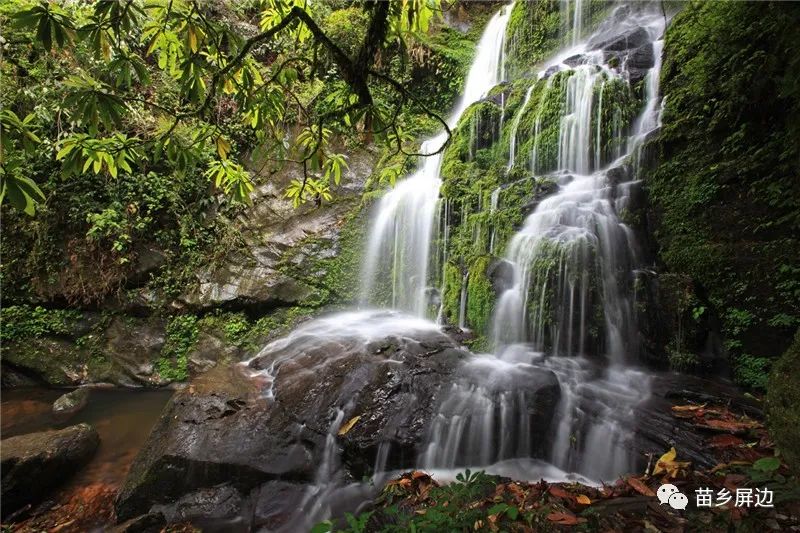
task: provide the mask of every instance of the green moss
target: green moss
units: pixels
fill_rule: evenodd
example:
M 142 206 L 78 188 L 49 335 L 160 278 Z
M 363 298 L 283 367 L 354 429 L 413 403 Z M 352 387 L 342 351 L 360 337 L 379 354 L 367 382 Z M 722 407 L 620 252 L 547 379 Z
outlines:
M 463 281 L 463 276 L 461 270 L 454 264 L 448 262 L 444 268 L 444 275 L 443 312 L 445 319 L 452 323 L 457 323 L 459 314 L 461 288 Z
M 766 400 L 767 421 L 770 434 L 784 459 L 796 474 L 800 474 L 800 448 L 798 444 L 800 440 L 800 379 L 800 330 L 799 328 L 790 347 L 774 364 L 771 372 Z
M 528 2 L 516 2 L 511 12 L 506 35 L 507 77 L 514 79 L 526 73 L 532 72 L 536 65 L 545 59 L 557 49 L 560 43 L 561 19 L 559 9 L 559 2 L 555 0 L 539 0 Z
M 18 368 L 26 369 L 34 373 L 48 384 L 56 386 L 66 386 L 80 383 L 84 368 L 90 362 L 90 354 L 85 350 L 66 340 L 47 338 L 28 338 L 20 340 L 3 343 L 2 356 L 2 361 Z
M 164 379 L 170 381 L 185 381 L 188 376 L 188 364 L 187 355 L 196 343 L 199 332 L 197 317 L 190 314 L 174 316 L 168 324 L 166 330 L 166 339 L 157 364 L 158 373 Z
M 555 53 L 562 44 L 571 42 L 573 38 L 572 24 L 576 2 L 568 3 L 569 11 L 561 10 L 564 4 L 556 0 L 530 0 L 515 3 L 511 13 L 506 33 L 507 77 L 512 79 L 535 72 L 540 63 Z M 608 13 L 613 7 L 613 3 L 602 0 L 591 0 L 588 4 L 584 4 L 583 19 L 583 36 L 587 35 Z
M 675 17 L 666 34 L 661 90 L 667 95 L 660 137 L 647 148 L 659 162 L 645 173 L 660 259 L 671 272 L 688 277 L 704 296 L 703 304 L 721 318 L 725 345 L 734 358 L 738 378 L 751 385 L 763 384 L 768 366 L 763 359 L 780 355 L 800 321 L 800 187 L 798 164 L 800 160 L 800 66 L 794 59 L 800 55 L 800 43 L 795 39 L 800 13 L 786 4 L 691 2 Z
M 297 306 L 278 310 L 258 319 L 243 338 L 246 347 L 251 348 L 256 348 L 261 346 L 266 342 L 286 333 L 302 321 L 316 313 L 318 309 L 310 307 Z
M 467 286 L 466 320 L 469 327 L 479 335 L 488 335 L 490 331 L 495 299 L 496 297 L 490 281 L 487 276 L 487 270 L 491 259 L 488 255 L 476 258 L 469 268 Z
M 219 310 L 215 311 L 200 318 L 197 322 L 197 327 L 199 331 L 209 331 L 213 334 L 222 338 L 226 341 L 235 345 L 239 345 L 244 337 L 251 328 L 252 324 L 246 315 L 240 312 L 238 313 L 226 312 Z
M 557 166 L 559 135 L 561 118 L 565 111 L 567 80 L 573 75 L 575 71 L 564 71 L 555 74 L 550 78 L 537 81 L 531 93 L 530 100 L 520 119 L 517 131 L 518 144 L 516 151 L 515 165 L 525 168 L 529 165 L 530 154 L 536 149 L 537 157 L 536 173 L 546 172 L 553 169 Z M 510 120 L 508 128 L 510 137 L 512 124 Z M 539 125 L 537 133 L 537 121 Z
M 43 337 L 49 335 L 56 335 L 65 336 L 70 335 L 75 324 L 81 318 L 81 313 L 75 310 L 55 309 L 47 309 L 40 306 L 20 305 L 3 307 L 0 311 L 0 339 L 4 342 L 16 340 Z
M 767 358 L 754 356 L 744 353 L 736 356 L 734 368 L 736 381 L 741 384 L 752 389 L 765 390 L 767 386 L 769 371 L 772 361 Z
M 316 307 L 327 305 L 336 305 L 354 302 L 358 294 L 358 276 L 353 274 L 359 272 L 361 267 L 361 258 L 367 225 L 366 220 L 369 211 L 357 205 L 343 220 L 335 242 L 310 236 L 285 254 L 277 267 L 280 271 L 313 289 L 313 294 L 303 301 L 303 306 Z M 335 254 L 327 253 L 331 248 L 335 249 Z

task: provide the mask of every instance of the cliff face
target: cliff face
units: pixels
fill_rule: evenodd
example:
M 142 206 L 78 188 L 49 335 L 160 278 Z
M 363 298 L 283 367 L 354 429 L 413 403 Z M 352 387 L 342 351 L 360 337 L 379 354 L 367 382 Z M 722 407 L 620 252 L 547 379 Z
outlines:
M 800 42 L 796 30 L 800 15 L 796 5 L 780 3 L 696 3 L 690 3 L 676 15 L 666 33 L 661 88 L 666 100 L 662 117 L 663 127 L 650 146 L 650 167 L 645 178 L 650 206 L 649 219 L 660 264 L 667 273 L 662 299 L 671 305 L 673 331 L 669 346 L 674 357 L 695 368 L 704 361 L 685 354 L 709 351 L 707 331 L 718 329 L 738 380 L 749 386 L 764 387 L 770 361 L 786 349 L 800 321 L 800 170 L 800 62 Z

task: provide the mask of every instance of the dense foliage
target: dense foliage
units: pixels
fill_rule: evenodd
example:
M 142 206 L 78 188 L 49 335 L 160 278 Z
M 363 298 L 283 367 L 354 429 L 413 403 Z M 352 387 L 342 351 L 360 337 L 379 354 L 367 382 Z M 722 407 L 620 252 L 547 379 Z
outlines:
M 242 242 L 231 222 L 251 199 L 251 190 L 288 166 L 302 169 L 284 192 L 294 203 L 330 201 L 348 161 L 341 148 L 382 140 L 385 154 L 375 181 L 392 181 L 412 164 L 412 137 L 439 127 L 438 116 L 450 107 L 471 57 L 477 32 L 466 34 L 445 25 L 435 1 L 364 4 L 353 2 L 149 2 L 135 0 L 80 3 L 5 2 L 0 9 L 4 33 L 2 115 L 3 279 L 5 299 L 24 301 L 33 295 L 44 300 L 95 305 L 151 272 L 153 262 L 161 266 L 150 283 L 161 302 L 180 292 L 200 267 L 214 264 Z
M 3 365 L 60 385 L 100 381 L 130 383 L 130 370 L 116 364 L 126 356 L 128 337 L 147 333 L 155 344 L 140 353 L 153 367 L 151 375 L 134 377 L 155 385 L 185 379 L 202 367 L 194 362 L 204 348 L 227 358 L 256 348 L 288 327 L 324 307 L 352 301 L 369 197 L 362 203 L 350 182 L 336 185 L 345 172 L 376 195 L 413 164 L 415 139 L 442 127 L 437 117 L 451 109 L 492 6 L 446 3 L 422 2 L 386 3 L 389 13 L 375 13 L 379 5 L 337 0 L 302 4 L 310 19 L 290 22 L 274 36 L 271 25 L 298 6 L 279 2 L 36 2 L 27 0 L 0 4 L 0 22 L 3 26 L 2 158 L 3 188 L 0 280 L 3 290 Z M 225 270 L 230 263 L 256 269 L 249 254 L 274 233 L 286 214 L 274 212 L 275 205 L 302 221 L 325 216 L 339 219 L 334 237 L 311 233 L 281 251 L 271 276 L 296 279 L 303 301 L 251 302 L 237 307 L 186 299 L 198 289 L 201 274 Z M 374 71 L 366 77 L 371 104 L 351 103 L 352 87 L 325 36 L 355 63 L 377 16 L 390 23 L 373 57 L 359 60 Z M 219 73 L 235 61 L 243 63 L 227 76 Z M 197 87 L 184 77 L 198 68 Z
M 657 165 L 647 183 L 655 214 L 655 234 L 661 258 L 669 271 L 690 280 L 686 302 L 687 322 L 694 325 L 708 313 L 719 319 L 727 350 L 735 356 L 735 369 L 739 381 L 754 387 L 764 387 L 770 358 L 782 353 L 800 322 L 800 94 L 800 40 L 797 33 L 800 11 L 790 4 L 691 2 L 676 16 L 667 31 L 661 89 L 666 98 L 661 134 L 655 143 Z M 703 345 L 692 345 L 689 350 L 703 350 Z

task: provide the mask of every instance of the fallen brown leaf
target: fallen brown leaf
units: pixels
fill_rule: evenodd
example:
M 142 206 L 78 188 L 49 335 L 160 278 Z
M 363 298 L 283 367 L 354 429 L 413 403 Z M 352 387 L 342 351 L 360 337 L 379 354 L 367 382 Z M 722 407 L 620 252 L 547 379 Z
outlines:
M 655 492 L 651 489 L 643 482 L 637 478 L 633 477 L 629 477 L 627 480 L 628 485 L 633 488 L 637 492 L 646 496 L 655 496 Z
M 580 521 L 586 519 L 580 519 L 573 515 L 562 512 L 555 512 L 547 515 L 547 520 L 561 525 L 577 525 Z

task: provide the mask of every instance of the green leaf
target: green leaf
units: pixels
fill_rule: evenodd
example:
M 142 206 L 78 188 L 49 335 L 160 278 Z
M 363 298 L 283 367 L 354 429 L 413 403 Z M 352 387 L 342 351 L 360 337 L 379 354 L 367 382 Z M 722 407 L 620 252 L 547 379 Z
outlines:
M 329 533 L 333 531 L 333 521 L 328 520 L 318 523 L 313 526 L 310 533 Z
M 36 204 L 45 201 L 45 196 L 33 180 L 29 178 L 3 173 L 0 177 L 0 203 L 7 198 L 11 205 L 15 208 L 31 216 L 35 214 Z
M 780 460 L 776 457 L 765 457 L 758 460 L 753 463 L 753 469 L 764 472 L 772 472 L 777 470 L 780 468 L 781 464 Z

